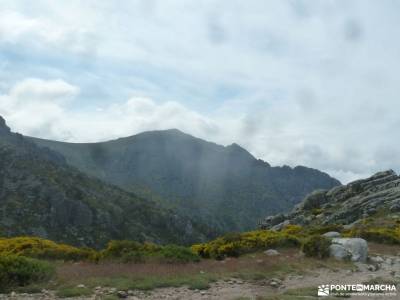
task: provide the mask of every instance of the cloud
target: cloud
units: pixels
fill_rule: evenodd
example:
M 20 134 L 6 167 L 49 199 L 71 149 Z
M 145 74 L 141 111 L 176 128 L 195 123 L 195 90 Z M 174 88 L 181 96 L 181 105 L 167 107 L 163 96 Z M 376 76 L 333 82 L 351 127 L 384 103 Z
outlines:
M 140 131 L 175 127 L 206 139 L 225 144 L 236 142 L 246 147 L 255 155 L 273 164 L 305 165 L 325 170 L 345 181 L 388 168 L 400 171 L 400 164 L 396 152 L 400 145 L 396 139 L 400 112 L 398 78 L 400 42 L 397 38 L 399 25 L 399 4 L 394 1 L 290 1 L 214 1 L 190 2 L 182 0 L 113 2 L 72 0 L 67 2 L 13 0 L 0 2 L 0 75 L 1 113 L 6 114 L 13 127 L 26 134 L 71 141 L 93 141 L 133 134 Z M 25 78 L 41 78 L 42 82 L 28 82 Z M 38 93 L 33 86 L 41 86 Z
M 50 136 L 57 132 L 56 126 L 59 118 L 65 117 L 66 111 L 65 105 L 68 100 L 76 96 L 79 92 L 79 88 L 69 84 L 61 80 L 45 80 L 34 78 L 28 78 L 14 85 L 10 90 L 8 94 L 0 95 L 0 114 L 7 118 L 9 123 L 21 132 L 28 133 L 34 135 Z

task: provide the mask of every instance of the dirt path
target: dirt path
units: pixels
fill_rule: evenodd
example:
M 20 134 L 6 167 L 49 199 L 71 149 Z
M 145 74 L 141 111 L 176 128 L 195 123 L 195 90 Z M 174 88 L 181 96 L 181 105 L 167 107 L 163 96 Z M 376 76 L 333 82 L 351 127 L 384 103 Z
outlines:
M 400 281 L 400 278 L 396 277 L 400 275 L 400 260 L 399 263 L 395 263 L 391 265 L 384 265 L 381 269 L 374 271 L 367 270 L 367 265 L 359 265 L 359 269 L 353 272 L 348 270 L 341 270 L 335 271 L 324 269 L 320 269 L 303 276 L 289 276 L 276 288 L 270 286 L 271 281 L 259 282 L 255 284 L 245 283 L 241 281 L 237 282 L 234 279 L 230 282 L 219 282 L 211 285 L 210 289 L 206 291 L 192 291 L 185 288 L 163 289 L 154 291 L 149 295 L 142 298 L 149 300 L 166 299 L 172 299 L 176 300 L 191 299 L 195 300 L 204 299 L 216 300 L 255 299 L 269 296 L 280 295 L 289 290 L 298 289 L 308 287 L 314 287 L 317 292 L 317 286 L 325 284 L 354 284 L 366 282 L 376 279 L 383 282 Z M 400 292 L 397 296 L 391 297 L 353 297 L 350 299 L 380 299 L 384 298 L 391 299 L 400 299 Z M 309 298 L 305 297 L 305 299 L 312 299 L 313 297 Z M 397 258 L 391 257 L 394 261 Z

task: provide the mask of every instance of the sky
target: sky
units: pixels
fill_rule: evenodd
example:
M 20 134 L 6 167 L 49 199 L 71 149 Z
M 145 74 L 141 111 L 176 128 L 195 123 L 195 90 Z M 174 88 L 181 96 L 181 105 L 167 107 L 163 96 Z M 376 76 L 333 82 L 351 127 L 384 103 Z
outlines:
M 304 165 L 322 170 L 344 182 L 368 176 L 378 171 L 390 169 L 400 172 L 400 78 L 400 2 L 393 0 L 247 0 L 152 0 L 108 1 L 1 0 L 0 5 L 0 113 L 13 130 L 26 135 L 71 142 L 96 142 L 132 135 L 143 131 L 176 128 L 198 137 L 225 145 L 238 143 L 254 155 L 274 165 Z

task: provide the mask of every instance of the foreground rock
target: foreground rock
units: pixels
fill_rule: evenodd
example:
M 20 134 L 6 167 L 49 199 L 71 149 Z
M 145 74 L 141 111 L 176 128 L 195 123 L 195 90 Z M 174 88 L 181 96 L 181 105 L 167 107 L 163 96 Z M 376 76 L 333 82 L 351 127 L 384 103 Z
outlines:
M 368 253 L 368 246 L 367 242 L 363 239 L 359 238 L 334 238 L 330 247 L 330 255 L 335 258 L 344 260 L 349 259 L 354 262 L 360 262 L 364 263 L 367 261 Z

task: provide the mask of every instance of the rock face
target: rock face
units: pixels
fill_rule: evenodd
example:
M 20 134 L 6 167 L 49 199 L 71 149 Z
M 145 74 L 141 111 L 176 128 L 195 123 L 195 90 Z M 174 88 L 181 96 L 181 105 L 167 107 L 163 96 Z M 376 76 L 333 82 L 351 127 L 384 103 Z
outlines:
M 400 177 L 392 170 L 380 172 L 366 179 L 358 180 L 345 185 L 336 187 L 329 190 L 318 190 L 305 197 L 303 201 L 288 214 L 283 216 L 269 217 L 265 218 L 260 224 L 262 228 L 271 228 L 277 225 L 272 222 L 278 219 L 281 223 L 288 221 L 292 224 L 305 225 L 318 225 L 339 224 L 344 225 L 349 229 L 356 224 L 362 222 L 365 218 L 373 216 L 378 213 L 390 215 L 394 218 L 400 219 Z
M 350 259 L 354 262 L 359 262 L 366 263 L 368 256 L 368 246 L 367 242 L 363 239 L 359 238 L 334 238 L 330 247 L 330 255 L 338 259 Z
M 163 208 L 153 201 L 136 196 L 121 189 L 88 176 L 67 165 L 63 156 L 49 149 L 41 148 L 22 136 L 11 132 L 1 117 L 0 122 L 0 226 L 2 236 L 32 235 L 81 246 L 101 247 L 111 239 L 120 239 L 145 240 L 166 243 L 191 243 L 205 238 L 204 234 L 199 232 L 199 227 L 189 219 L 182 216 L 178 216 L 174 210 Z M 186 228 L 190 228 L 190 235 L 186 234 Z

